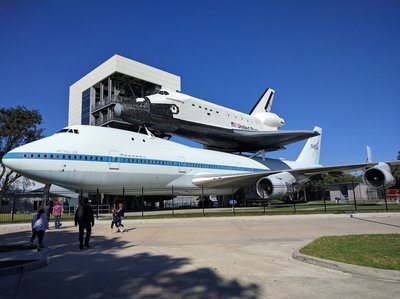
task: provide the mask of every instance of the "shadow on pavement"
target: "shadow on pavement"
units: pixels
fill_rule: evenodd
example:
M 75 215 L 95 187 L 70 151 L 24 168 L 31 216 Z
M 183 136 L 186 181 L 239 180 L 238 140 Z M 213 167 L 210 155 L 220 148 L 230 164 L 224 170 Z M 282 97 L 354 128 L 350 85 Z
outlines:
M 11 294 L 3 293 L 4 298 L 42 298 L 46 291 L 51 289 L 50 293 L 57 298 L 198 298 L 257 298 L 260 287 L 253 283 L 246 284 L 239 281 L 239 278 L 227 280 L 223 278 L 212 268 L 197 268 L 191 264 L 191 258 L 179 258 L 161 254 L 152 253 L 146 252 L 146 247 L 126 241 L 121 235 L 94 235 L 91 239 L 92 248 L 84 250 L 79 250 L 77 240 L 78 234 L 75 229 L 63 229 L 57 231 L 53 230 L 46 232 L 44 242 L 49 249 L 51 263 L 46 267 L 25 273 L 14 279 L 4 279 L 0 284 L 0 289 L 8 288 Z M 0 244 L 10 244 L 27 243 L 31 233 L 27 230 L 23 232 L 9 233 L 0 235 Z

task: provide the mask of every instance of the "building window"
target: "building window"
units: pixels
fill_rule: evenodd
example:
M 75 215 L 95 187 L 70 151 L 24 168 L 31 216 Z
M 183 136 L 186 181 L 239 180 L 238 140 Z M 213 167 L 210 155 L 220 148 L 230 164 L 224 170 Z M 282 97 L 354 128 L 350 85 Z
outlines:
M 82 105 L 81 124 L 84 125 L 89 125 L 90 117 L 90 88 L 82 92 Z

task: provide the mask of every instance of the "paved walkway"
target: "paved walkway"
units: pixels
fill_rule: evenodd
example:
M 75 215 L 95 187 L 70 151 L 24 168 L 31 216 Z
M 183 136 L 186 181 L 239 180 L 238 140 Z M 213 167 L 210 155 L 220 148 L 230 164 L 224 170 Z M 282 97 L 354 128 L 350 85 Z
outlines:
M 96 222 L 92 239 L 92 248 L 88 250 L 78 250 L 77 229 L 70 223 L 64 223 L 63 229 L 47 231 L 45 238 L 47 251 L 32 254 L 48 254 L 50 263 L 42 268 L 0 276 L 0 298 L 43 298 L 47 297 L 66 298 L 272 298 L 396 298 L 400 291 L 400 282 L 366 277 L 305 263 L 292 258 L 293 252 L 319 236 L 370 233 L 400 233 L 400 213 L 383 213 L 379 214 L 360 214 L 352 218 L 348 215 L 307 215 L 179 219 L 124 221 L 129 231 L 124 234 L 109 234 L 109 222 Z M 0 244 L 28 243 L 30 234 L 29 225 L 2 225 L 0 229 Z

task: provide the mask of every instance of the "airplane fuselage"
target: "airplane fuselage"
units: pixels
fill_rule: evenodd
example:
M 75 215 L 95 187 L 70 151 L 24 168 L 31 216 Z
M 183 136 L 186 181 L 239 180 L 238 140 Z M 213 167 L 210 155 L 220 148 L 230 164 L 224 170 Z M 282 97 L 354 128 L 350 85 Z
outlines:
M 50 183 L 77 190 L 81 189 L 116 194 L 124 193 L 129 194 L 141 194 L 143 188 L 147 195 L 165 194 L 174 188 L 176 193 L 189 194 L 232 194 L 232 189 L 205 190 L 193 185 L 192 179 L 198 175 L 208 175 L 236 173 L 241 172 L 245 173 L 269 170 L 265 165 L 242 156 L 188 147 L 180 144 L 150 136 L 116 129 L 88 126 L 70 126 L 64 131 L 43 139 L 23 146 L 9 153 L 4 157 L 13 169 L 25 176 L 43 183 Z

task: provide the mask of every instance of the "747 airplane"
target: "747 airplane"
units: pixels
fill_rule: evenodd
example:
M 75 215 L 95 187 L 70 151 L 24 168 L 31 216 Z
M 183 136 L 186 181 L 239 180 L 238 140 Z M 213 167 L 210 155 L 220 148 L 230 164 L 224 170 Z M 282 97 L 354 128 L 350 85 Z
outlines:
M 308 140 L 296 161 L 291 161 L 242 156 L 221 152 L 190 147 L 167 140 L 154 137 L 149 131 L 147 135 L 123 130 L 92 126 L 70 126 L 49 137 L 19 147 L 5 154 L 2 162 L 9 168 L 24 176 L 45 184 L 55 184 L 69 189 L 112 194 L 125 194 L 140 195 L 144 189 L 145 195 L 171 195 L 171 189 L 176 190 L 174 194 L 215 195 L 231 194 L 240 188 L 254 186 L 259 197 L 266 199 L 281 197 L 292 194 L 313 175 L 324 173 L 357 170 L 364 170 L 363 181 L 373 188 L 388 187 L 395 183 L 390 166 L 400 165 L 400 161 L 332 166 L 326 167 L 319 165 L 321 134 Z M 315 131 L 322 133 L 321 128 L 315 127 Z

